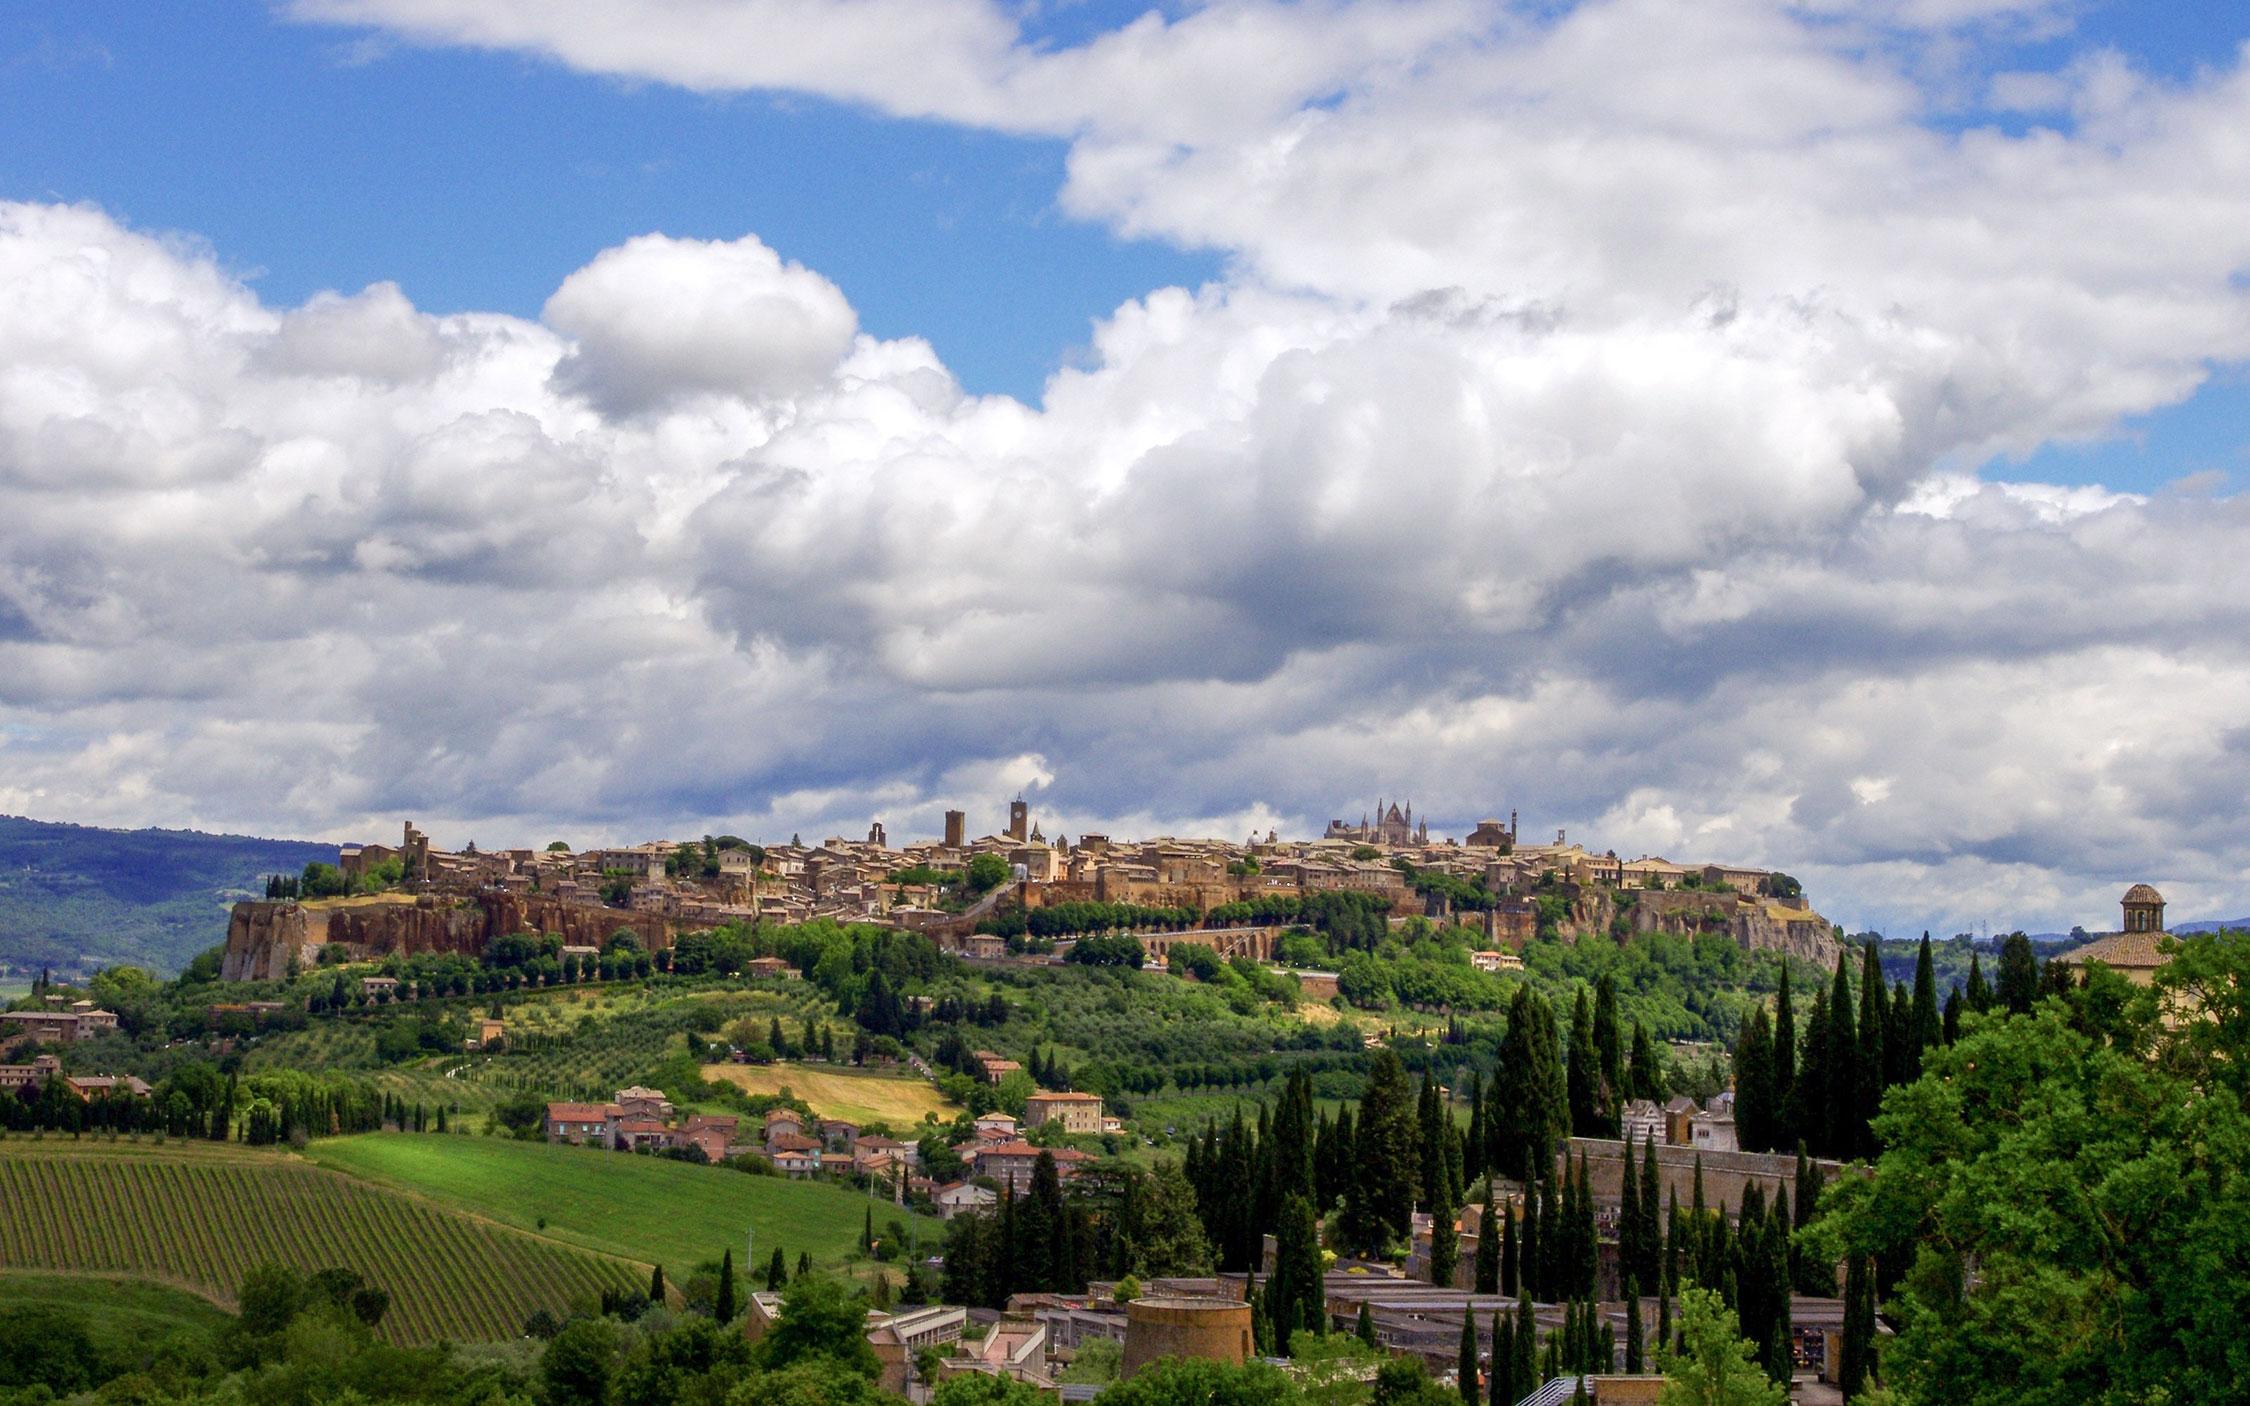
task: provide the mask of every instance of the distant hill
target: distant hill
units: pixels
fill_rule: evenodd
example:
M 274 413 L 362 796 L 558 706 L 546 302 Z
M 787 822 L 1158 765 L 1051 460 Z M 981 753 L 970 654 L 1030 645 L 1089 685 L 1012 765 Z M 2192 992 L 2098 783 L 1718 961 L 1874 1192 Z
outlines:
M 2221 920 L 2209 920 L 2169 925 L 2169 930 L 2176 933 L 2196 933 L 2205 932 L 2250 930 L 2250 917 Z
M 335 845 L 161 829 L 115 830 L 0 816 L 0 980 L 51 967 L 59 977 L 114 963 L 140 964 L 166 975 L 175 973 L 198 952 L 224 941 L 228 906 L 236 899 L 259 894 L 264 874 L 300 871 L 309 860 L 335 861 Z

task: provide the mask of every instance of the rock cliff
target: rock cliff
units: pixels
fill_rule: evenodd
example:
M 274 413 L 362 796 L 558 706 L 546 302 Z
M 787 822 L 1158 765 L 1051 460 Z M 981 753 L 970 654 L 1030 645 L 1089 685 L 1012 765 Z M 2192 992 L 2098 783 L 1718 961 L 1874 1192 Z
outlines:
M 671 946 L 677 925 L 665 917 L 518 893 L 485 892 L 472 895 L 387 896 L 380 901 L 253 901 L 237 903 L 231 915 L 221 974 L 228 980 L 272 980 L 287 976 L 292 960 L 303 966 L 316 962 L 321 946 L 344 943 L 356 958 L 446 952 L 475 956 L 496 936 L 527 931 L 556 935 L 567 945 L 599 946 L 621 928 L 632 933 L 651 952 Z
M 1776 950 L 1831 970 L 1842 950 L 1828 921 L 1809 909 L 1791 909 L 1775 902 L 1750 896 L 1697 890 L 1636 891 L 1624 905 L 1614 890 L 1590 887 L 1578 891 L 1571 901 L 1565 934 L 1574 939 L 1601 934 L 1660 932 L 1689 938 L 1705 932 L 1726 933 L 1744 951 Z

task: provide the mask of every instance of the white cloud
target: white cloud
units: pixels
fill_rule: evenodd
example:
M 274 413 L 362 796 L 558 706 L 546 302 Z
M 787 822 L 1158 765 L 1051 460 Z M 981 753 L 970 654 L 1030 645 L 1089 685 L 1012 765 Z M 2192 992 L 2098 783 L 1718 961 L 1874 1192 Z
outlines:
M 1396 794 L 1457 829 L 1496 811 L 1621 849 L 1788 865 L 1838 917 L 1906 925 L 2100 923 L 2128 877 L 2222 906 L 2250 851 L 2234 810 L 2245 776 L 2250 503 L 2196 489 L 2145 495 L 1979 479 L 1975 465 L 2172 403 L 2250 348 L 2250 90 L 2238 69 L 2169 89 L 2097 55 L 2053 74 L 2069 123 L 2020 135 L 1934 123 L 1964 46 L 2058 21 L 2051 7 L 1919 0 L 1882 9 L 1606 0 L 1541 20 L 1470 5 L 1210 4 L 1054 51 L 1027 44 L 997 6 L 471 5 L 448 0 L 306 0 L 297 11 L 701 88 L 785 87 L 1071 139 L 1072 210 L 1234 256 L 1226 281 L 1128 302 L 1036 405 L 964 394 L 926 343 L 866 336 L 841 290 L 762 245 L 643 237 L 599 254 L 559 287 L 540 320 L 422 313 L 390 284 L 271 309 L 195 245 L 148 237 L 87 208 L 0 205 L 0 809 L 357 835 L 409 812 L 457 840 L 715 831 L 926 834 L 953 803 L 982 817 L 1025 789 L 1056 831 L 1304 830 Z

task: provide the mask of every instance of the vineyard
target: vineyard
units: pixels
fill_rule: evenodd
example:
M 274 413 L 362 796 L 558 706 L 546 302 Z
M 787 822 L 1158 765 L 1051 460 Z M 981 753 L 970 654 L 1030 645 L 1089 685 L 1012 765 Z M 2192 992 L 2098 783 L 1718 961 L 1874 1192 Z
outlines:
M 645 1285 L 647 1268 L 540 1239 L 288 1158 L 222 1145 L 12 1139 L 0 1142 L 0 1268 L 125 1274 L 183 1287 L 218 1302 L 230 1302 L 247 1268 L 268 1260 L 310 1271 L 332 1266 L 354 1269 L 393 1296 L 383 1334 L 400 1343 L 492 1341 L 516 1337 L 526 1316 L 542 1308 L 558 1313 L 609 1288 Z
M 503 1223 L 537 1230 L 546 1237 L 637 1262 L 662 1264 L 675 1279 L 732 1247 L 741 1258 L 745 1233 L 754 1233 L 760 1256 L 781 1247 L 792 1265 L 801 1251 L 822 1268 L 844 1268 L 856 1255 L 864 1218 L 872 1207 L 878 1227 L 895 1216 L 912 1224 L 926 1247 L 940 1243 L 943 1227 L 928 1218 L 910 1217 L 864 1194 L 820 1182 L 751 1175 L 654 1157 L 475 1136 L 368 1134 L 314 1142 L 306 1154 L 323 1166 Z

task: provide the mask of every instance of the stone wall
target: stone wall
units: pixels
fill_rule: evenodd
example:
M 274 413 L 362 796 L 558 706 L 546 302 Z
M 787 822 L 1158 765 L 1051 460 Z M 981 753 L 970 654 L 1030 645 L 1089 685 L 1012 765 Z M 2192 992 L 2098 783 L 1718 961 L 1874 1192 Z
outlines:
M 1749 1186 L 1756 1184 L 1770 1205 L 1779 1189 L 1788 1189 L 1794 1197 L 1794 1154 L 1707 1151 L 1700 1153 L 1706 1206 L 1738 1209 Z M 1622 1174 L 1625 1144 L 1619 1140 L 1571 1138 L 1565 1151 L 1558 1154 L 1558 1171 L 1564 1158 L 1585 1158 L 1596 1204 L 1617 1205 L 1622 1199 Z M 1663 1200 L 1675 1191 L 1683 1209 L 1692 1203 L 1697 1151 L 1685 1145 L 1658 1144 L 1656 1151 Z M 1843 1163 L 1814 1159 L 1831 1182 L 1844 1170 Z M 1638 1173 L 1645 1144 L 1634 1148 L 1635 1169 Z

